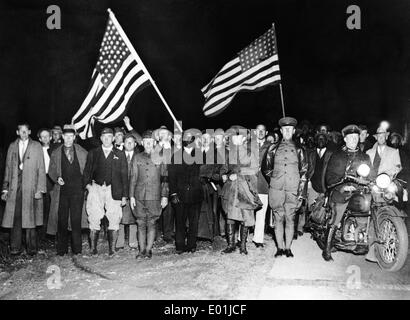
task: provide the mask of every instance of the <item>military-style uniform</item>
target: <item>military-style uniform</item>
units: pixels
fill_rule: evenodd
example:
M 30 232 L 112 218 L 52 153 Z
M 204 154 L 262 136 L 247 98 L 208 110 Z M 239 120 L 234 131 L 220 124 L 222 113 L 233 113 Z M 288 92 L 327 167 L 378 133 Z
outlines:
M 306 179 L 306 174 L 308 165 L 304 149 L 291 140 L 283 140 L 277 144 L 270 146 L 262 163 L 262 172 L 270 184 L 269 193 L 269 204 L 273 212 L 275 219 L 275 233 L 280 254 L 284 248 L 284 224 L 286 221 L 286 249 L 290 250 L 290 246 L 293 238 L 294 230 L 294 219 L 297 208 L 301 203 L 299 199 L 303 192 Z M 290 118 L 282 118 L 279 122 L 279 126 L 296 126 L 296 119 Z
M 136 206 L 134 212 L 138 227 L 138 239 L 141 256 L 145 256 L 145 250 L 147 250 L 149 256 L 155 239 L 156 231 L 156 222 L 161 214 L 161 197 L 168 197 L 169 192 L 167 179 L 168 175 L 167 169 L 167 165 L 163 163 L 155 163 L 151 158 L 151 154 L 143 152 L 135 155 L 132 162 L 130 189 L 130 198 L 134 197 L 136 201 Z M 148 136 L 146 133 L 144 136 Z

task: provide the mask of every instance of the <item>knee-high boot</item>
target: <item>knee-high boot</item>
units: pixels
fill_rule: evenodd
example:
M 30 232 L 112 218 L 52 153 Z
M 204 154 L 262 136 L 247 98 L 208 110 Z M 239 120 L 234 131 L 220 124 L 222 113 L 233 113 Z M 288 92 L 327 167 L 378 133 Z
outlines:
M 332 251 L 334 237 L 337 226 L 333 225 L 331 226 L 329 226 L 326 232 L 325 239 L 326 242 L 324 248 L 322 255 L 325 261 L 333 261 L 333 259 L 331 255 L 331 249 Z
M 147 231 L 146 229 L 146 225 L 139 225 L 137 230 L 137 234 L 139 247 L 139 252 L 136 257 L 137 258 L 144 258 L 146 255 L 146 235 Z
M 240 253 L 243 254 L 248 254 L 248 252 L 246 246 L 248 231 L 248 227 L 244 226 L 246 225 L 241 225 L 241 238 Z
M 231 253 L 235 251 L 236 250 L 235 237 L 235 224 L 227 224 L 227 248 L 226 248 L 221 252 L 222 254 L 227 253 Z
M 155 224 L 148 224 L 147 241 L 147 248 L 146 246 L 147 255 L 146 253 L 147 258 L 151 258 L 152 256 L 152 248 L 155 241 L 156 235 L 156 228 Z
M 96 255 L 97 254 L 98 254 L 97 248 L 99 236 L 100 231 L 98 230 L 91 230 L 90 233 L 91 242 L 92 246 L 91 245 L 92 254 Z
M 114 250 L 118 237 L 119 230 L 108 230 L 108 239 L 109 251 L 109 255 L 113 255 L 114 254 Z

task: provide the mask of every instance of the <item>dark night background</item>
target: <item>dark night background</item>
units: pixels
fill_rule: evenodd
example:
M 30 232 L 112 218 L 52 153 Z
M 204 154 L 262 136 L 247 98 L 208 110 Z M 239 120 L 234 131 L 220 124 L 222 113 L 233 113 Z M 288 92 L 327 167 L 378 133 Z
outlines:
M 307 119 L 314 123 L 325 121 L 338 130 L 348 123 L 367 124 L 373 132 L 381 119 L 392 121 L 393 128 L 402 133 L 405 120 L 409 120 L 410 84 L 410 1 L 402 0 L 377 1 L 313 0 L 255 0 L 249 1 L 227 0 L 85 0 L 79 1 L 3 0 L 0 5 L 0 145 L 8 144 L 15 136 L 15 125 L 21 121 L 27 121 L 32 125 L 33 135 L 40 126 L 69 123 L 84 99 L 97 58 L 108 15 L 106 8 L 111 8 L 178 119 L 182 119 L 184 128 L 228 128 L 232 123 L 252 127 L 261 122 L 273 128 L 281 115 L 279 86 L 272 86 L 255 93 L 240 93 L 226 111 L 213 118 L 205 118 L 202 112 L 204 99 L 200 91 L 232 56 L 268 29 L 275 21 L 286 112 L 299 120 Z M 134 98 L 128 114 L 138 132 L 164 124 L 172 129 L 173 122 L 152 87 L 148 87 Z M 346 9 L 351 3 L 361 7 L 362 30 L 348 30 L 346 26 Z M 50 30 L 46 28 L 47 7 L 53 4 L 60 5 L 62 16 L 62 30 Z

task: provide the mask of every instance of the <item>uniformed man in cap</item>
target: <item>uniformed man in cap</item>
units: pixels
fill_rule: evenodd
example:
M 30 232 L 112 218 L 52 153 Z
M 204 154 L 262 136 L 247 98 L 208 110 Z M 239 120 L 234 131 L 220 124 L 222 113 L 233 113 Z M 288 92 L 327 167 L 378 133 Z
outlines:
M 102 145 L 90 151 L 87 156 L 86 166 L 84 170 L 84 184 L 88 190 L 87 205 L 87 211 L 89 219 L 90 229 L 90 234 L 92 242 L 92 250 L 93 254 L 97 254 L 97 247 L 99 235 L 101 219 L 106 216 L 109 222 L 108 233 L 109 255 L 114 254 L 114 250 L 118 236 L 119 225 L 122 217 L 122 207 L 126 205 L 126 200 L 129 194 L 128 173 L 127 160 L 124 152 L 113 147 L 114 133 L 111 128 L 104 128 L 101 133 L 101 137 Z
M 156 222 L 161 214 L 161 210 L 168 205 L 168 177 L 167 164 L 162 162 L 158 164 L 152 156 L 154 150 L 155 140 L 152 130 L 146 130 L 142 136 L 142 142 L 144 147 L 144 151 L 136 155 L 133 160 L 131 166 L 130 199 L 130 203 L 136 217 L 138 228 L 138 233 L 139 253 L 135 258 L 152 258 L 152 249 L 156 235 Z
M 270 185 L 269 192 L 269 203 L 275 218 L 275 233 L 278 249 L 274 257 L 282 256 L 284 254 L 288 257 L 293 257 L 291 246 L 294 234 L 294 219 L 296 210 L 300 207 L 302 201 L 304 188 L 306 181 L 306 174 L 308 165 L 304 149 L 292 140 L 295 130 L 297 124 L 297 120 L 291 117 L 284 117 L 279 120 L 280 131 L 283 137 L 280 142 L 269 147 L 266 153 L 265 158 L 262 162 L 262 172 Z
M 366 164 L 371 168 L 370 177 L 374 177 L 374 173 L 372 167 L 369 156 L 361 151 L 358 146 L 359 140 L 360 129 L 357 125 L 349 125 L 342 129 L 342 134 L 344 138 L 345 145 L 340 150 L 335 152 L 331 157 L 328 164 L 325 176 L 326 185 L 327 189 L 332 189 L 330 200 L 331 208 L 332 206 L 333 215 L 331 224 L 328 228 L 326 235 L 326 244 L 322 256 L 327 261 L 333 260 L 331 254 L 332 244 L 335 232 L 341 220 L 350 198 L 357 185 L 355 183 L 349 182 L 337 186 L 333 188 L 334 185 L 342 181 L 346 175 L 358 177 L 357 169 L 362 164 Z

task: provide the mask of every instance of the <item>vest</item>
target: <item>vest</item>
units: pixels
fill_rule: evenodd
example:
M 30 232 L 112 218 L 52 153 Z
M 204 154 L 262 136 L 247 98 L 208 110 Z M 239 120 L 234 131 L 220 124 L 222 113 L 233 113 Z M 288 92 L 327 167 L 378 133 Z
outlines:
M 62 154 L 61 157 L 61 167 L 62 177 L 65 183 L 61 188 L 61 192 L 66 192 L 70 194 L 77 193 L 82 193 L 82 186 L 83 182 L 79 163 L 74 146 L 74 158 L 72 163 L 69 162 L 65 153 L 64 146 L 61 149 Z
M 94 173 L 94 179 L 97 184 L 102 185 L 105 183 L 107 186 L 111 185 L 112 179 L 112 167 L 113 157 L 113 153 L 112 151 L 106 159 L 104 153 L 102 150 L 100 150 Z

